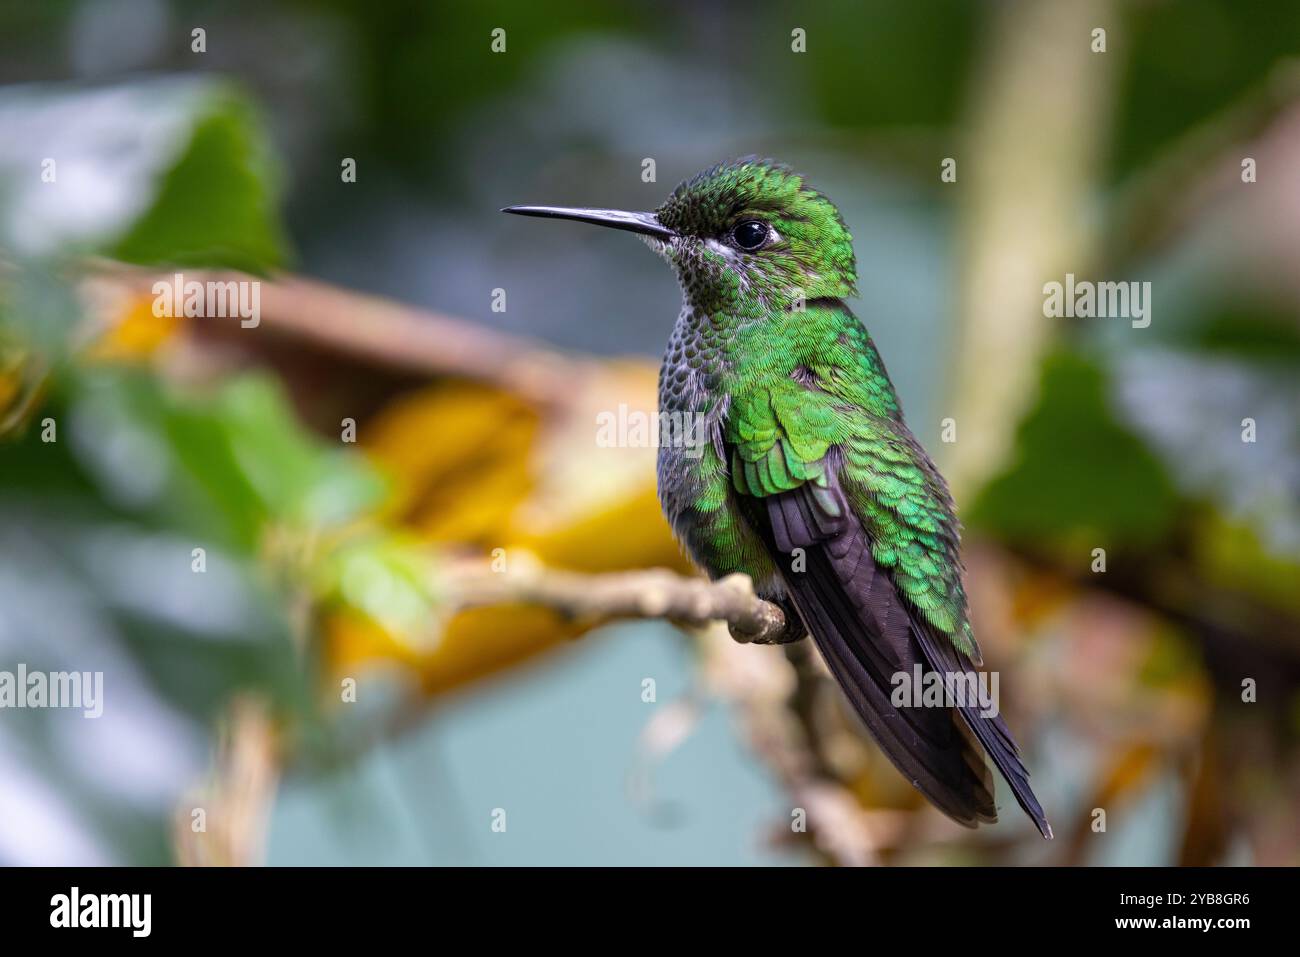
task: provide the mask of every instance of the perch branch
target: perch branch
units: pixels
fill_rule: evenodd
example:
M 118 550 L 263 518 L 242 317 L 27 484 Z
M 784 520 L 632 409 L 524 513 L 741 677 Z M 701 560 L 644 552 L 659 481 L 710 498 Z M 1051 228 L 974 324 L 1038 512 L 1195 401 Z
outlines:
M 756 596 L 749 577 L 739 573 L 714 582 L 682 576 L 662 568 L 592 575 L 548 568 L 531 558 L 514 555 L 507 570 L 494 571 L 479 562 L 457 563 L 443 570 L 442 583 L 451 589 L 453 606 L 462 608 L 511 603 L 532 603 L 551 607 L 571 617 L 624 618 L 663 618 L 691 626 L 702 626 L 714 621 L 725 621 L 734 640 L 743 643 L 769 643 L 782 633 L 786 623 L 782 609 Z

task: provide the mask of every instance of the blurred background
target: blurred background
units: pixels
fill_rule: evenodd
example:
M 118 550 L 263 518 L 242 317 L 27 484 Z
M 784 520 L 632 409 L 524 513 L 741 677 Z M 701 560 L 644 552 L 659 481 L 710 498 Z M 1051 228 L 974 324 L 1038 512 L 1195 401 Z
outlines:
M 103 671 L 105 713 L 0 710 L 0 862 L 11 864 L 1300 864 L 1300 7 L 1290 2 L 1092 2 L 585 3 L 222 2 L 0 2 L 0 669 Z M 886 359 L 912 428 L 950 479 L 961 513 L 975 626 L 1057 838 L 1043 843 L 1004 791 L 1002 823 L 969 833 L 931 811 L 864 738 L 815 656 L 733 644 L 724 630 L 607 617 L 545 599 L 538 581 L 663 568 L 690 575 L 658 512 L 651 448 L 604 448 L 595 440 L 600 413 L 653 409 L 656 365 L 680 302 L 671 273 L 629 236 L 500 216 L 510 202 L 654 209 L 678 181 L 717 161 L 754 152 L 791 163 L 838 204 L 855 237 L 862 295 L 853 304 Z M 154 317 L 152 283 L 180 271 L 198 280 L 235 271 L 262 279 L 260 322 Z M 1043 283 L 1076 278 L 1152 283 L 1151 323 L 1044 317 Z

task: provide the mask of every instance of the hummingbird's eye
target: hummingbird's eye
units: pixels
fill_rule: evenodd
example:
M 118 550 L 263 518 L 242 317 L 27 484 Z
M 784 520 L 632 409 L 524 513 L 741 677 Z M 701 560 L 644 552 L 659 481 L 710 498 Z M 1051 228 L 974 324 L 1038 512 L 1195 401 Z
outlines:
M 755 251 L 762 247 L 768 240 L 770 236 L 770 228 L 766 223 L 756 220 L 749 220 L 740 223 L 733 228 L 732 237 L 736 246 L 745 251 Z

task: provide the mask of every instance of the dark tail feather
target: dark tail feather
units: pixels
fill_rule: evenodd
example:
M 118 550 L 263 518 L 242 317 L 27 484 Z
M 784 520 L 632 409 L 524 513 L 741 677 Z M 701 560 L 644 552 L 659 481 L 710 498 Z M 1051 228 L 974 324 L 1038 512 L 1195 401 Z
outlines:
M 818 601 L 806 612 L 798 597 L 794 598 L 820 652 L 861 720 L 891 762 L 929 801 L 955 821 L 967 827 L 996 821 L 992 780 L 982 759 L 972 762 L 967 756 L 968 747 L 948 712 L 932 709 L 925 713 L 916 708 L 907 713 L 891 704 L 891 686 L 886 678 L 856 654 L 853 642 L 845 638 L 838 625 L 818 610 L 822 607 Z
M 1044 838 L 1052 839 L 1053 832 L 1042 808 L 1029 784 L 1029 773 L 1020 757 L 1019 750 L 1002 718 L 983 716 L 978 705 L 963 705 L 959 709 L 965 721 L 1011 788 L 1020 806 L 1031 818 Z M 927 659 L 934 670 L 944 673 L 970 672 L 973 666 L 941 638 L 937 638 L 926 628 L 917 628 L 916 634 Z

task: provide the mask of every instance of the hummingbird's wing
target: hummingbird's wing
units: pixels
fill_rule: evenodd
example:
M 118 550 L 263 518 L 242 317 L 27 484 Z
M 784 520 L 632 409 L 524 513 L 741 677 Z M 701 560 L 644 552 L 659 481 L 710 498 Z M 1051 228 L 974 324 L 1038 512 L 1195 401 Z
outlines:
M 731 449 L 733 482 L 742 514 L 764 541 L 789 594 L 836 679 L 878 744 L 901 772 L 946 815 L 967 826 L 996 820 L 992 780 L 982 756 L 986 751 L 1044 837 L 1052 832 L 1028 782 L 1028 774 L 1003 719 L 983 715 L 978 703 L 956 708 L 895 705 L 893 695 L 898 675 L 972 673 L 975 666 L 963 646 L 978 654 L 965 619 L 963 593 L 959 618 L 944 609 L 940 600 L 953 590 L 947 578 L 960 575 L 955 526 L 945 508 L 946 489 L 934 489 L 933 505 L 946 521 L 931 523 L 924 496 L 912 487 L 914 460 L 874 448 L 878 461 L 863 463 L 858 457 L 865 447 L 880 443 L 881 433 L 857 421 L 794 382 L 775 389 L 755 390 L 733 400 L 725 437 Z M 889 441 L 914 442 L 899 421 L 888 426 L 903 431 Z M 855 465 L 857 470 L 845 489 L 844 474 Z M 935 614 L 927 615 L 921 603 L 930 604 Z M 875 476 L 881 487 L 869 489 Z

